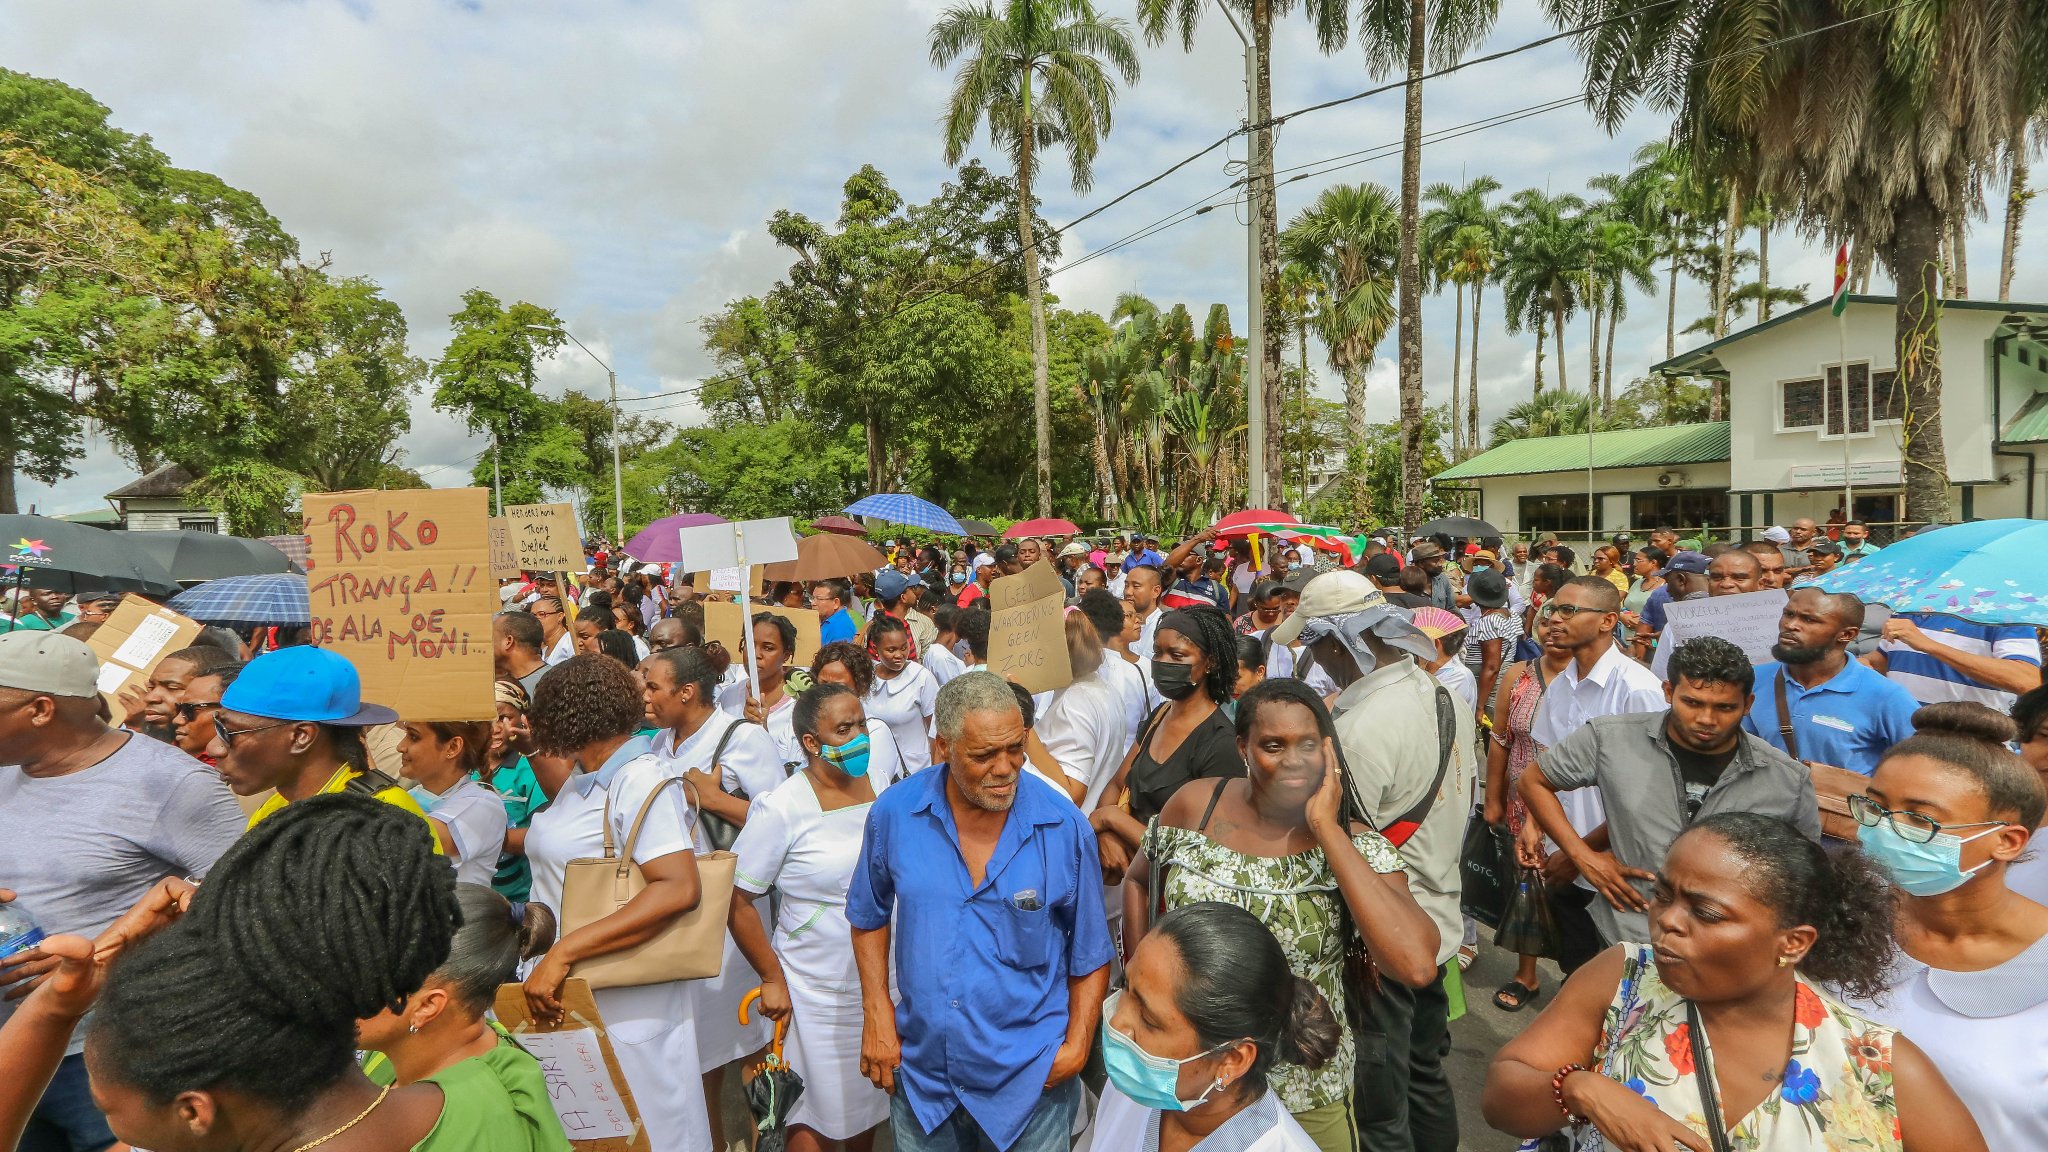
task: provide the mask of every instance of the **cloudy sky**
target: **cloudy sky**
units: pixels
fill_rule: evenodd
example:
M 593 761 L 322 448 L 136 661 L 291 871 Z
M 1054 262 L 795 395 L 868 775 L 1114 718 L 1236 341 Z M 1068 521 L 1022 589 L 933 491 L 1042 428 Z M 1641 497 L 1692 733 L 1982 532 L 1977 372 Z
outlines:
M 150 136 L 178 165 L 208 170 L 259 195 L 313 253 L 330 252 L 338 272 L 374 277 L 406 311 L 418 355 L 438 355 L 460 293 L 473 286 L 558 309 L 574 333 L 618 370 L 623 395 L 675 390 L 709 372 L 696 321 L 735 296 L 765 290 L 790 263 L 764 231 L 770 213 L 788 206 L 829 220 L 845 176 L 871 162 L 911 199 L 927 199 L 947 175 L 936 128 L 950 82 L 927 61 L 925 39 L 943 0 L 582 0 L 215 0 L 199 5 L 133 0 L 67 0 L 0 7 L 0 65 L 73 83 L 110 106 L 117 125 Z M 1243 213 L 1223 194 L 1244 151 L 1238 140 L 1074 230 L 1065 240 L 1069 264 L 1213 195 L 1221 208 L 1053 276 L 1062 304 L 1104 310 L 1125 290 L 1198 308 L 1221 299 L 1242 325 L 1246 267 Z M 1191 54 L 1170 43 L 1143 50 L 1143 79 L 1123 95 L 1089 197 L 1074 197 L 1056 165 L 1045 190 L 1047 217 L 1063 223 L 1163 170 L 1240 123 L 1245 103 L 1241 44 L 1212 8 Z M 1491 174 L 1507 187 L 1581 192 L 1589 176 L 1626 169 L 1629 153 L 1664 127 L 1643 113 L 1610 137 L 1576 106 L 1437 143 L 1424 151 L 1424 182 Z M 1393 154 L 1283 186 L 1280 212 L 1288 218 L 1330 182 L 1399 181 L 1400 95 L 1395 91 L 1291 121 L 1277 141 L 1279 166 L 1320 173 L 1323 160 L 1379 149 Z M 1583 74 L 1562 42 L 1436 80 L 1426 87 L 1425 128 L 1445 130 L 1576 94 Z M 1323 57 L 1297 15 L 1276 39 L 1275 110 L 1293 109 L 1370 87 L 1357 47 Z M 1482 412 L 1495 412 L 1527 395 L 1534 340 L 1503 331 L 1493 293 L 1481 341 Z M 438 486 L 460 483 L 482 445 L 419 402 L 405 460 Z M 134 474 L 97 443 L 75 478 L 53 489 L 24 481 L 22 500 L 59 513 L 103 506 L 101 495 Z M 1638 299 L 1616 345 L 1623 379 L 1663 357 L 1663 300 Z M 1831 257 L 1781 232 L 1773 246 L 1773 280 L 1827 292 Z M 1446 293 L 1425 311 L 1426 375 L 1435 402 L 1449 386 L 1453 299 Z M 1550 32 L 1531 0 L 1509 0 L 1485 51 L 1526 43 Z M 602 392 L 604 372 L 573 348 L 545 368 L 546 387 Z M 1999 225 L 1977 222 L 1969 255 L 1979 294 L 1995 284 Z M 1371 378 L 1370 418 L 1387 419 L 1395 408 L 1391 337 Z M 630 405 L 682 423 L 703 418 L 688 402 L 657 400 Z M 2014 290 L 2023 300 L 2048 295 L 2048 272 L 2035 260 Z M 1585 383 L 1584 324 L 1566 347 L 1574 386 Z M 1681 287 L 1680 327 L 1705 311 L 1702 290 Z M 1135 0 L 1107 0 L 1107 12 L 1130 18 Z

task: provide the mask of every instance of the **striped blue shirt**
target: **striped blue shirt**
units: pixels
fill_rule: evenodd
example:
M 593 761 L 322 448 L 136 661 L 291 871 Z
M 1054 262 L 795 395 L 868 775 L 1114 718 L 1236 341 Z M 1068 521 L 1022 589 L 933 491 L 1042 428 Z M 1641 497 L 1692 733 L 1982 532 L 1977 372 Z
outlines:
M 1888 677 L 1905 687 L 1923 704 L 1951 701 L 1978 702 L 2002 713 L 2010 710 L 2017 694 L 1984 685 L 1929 654 L 1916 651 L 1901 641 L 1887 640 L 1878 649 L 1885 655 Z M 1901 614 L 1919 627 L 1930 639 L 1965 653 L 2009 660 L 2040 667 L 2040 648 L 2033 626 L 1997 626 L 1976 624 L 1945 615 L 1910 613 Z

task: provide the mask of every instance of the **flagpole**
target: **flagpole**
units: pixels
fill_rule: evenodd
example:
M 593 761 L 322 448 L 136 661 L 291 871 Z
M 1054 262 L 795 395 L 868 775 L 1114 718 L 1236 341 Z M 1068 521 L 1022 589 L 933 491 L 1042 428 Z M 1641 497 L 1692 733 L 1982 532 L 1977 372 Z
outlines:
M 1843 241 L 1836 254 L 1833 312 L 1838 322 L 1839 362 L 1839 399 L 1842 427 L 1843 489 L 1844 499 L 1842 514 L 1844 522 L 1855 519 L 1853 507 L 1853 484 L 1851 480 L 1851 437 L 1853 426 L 1847 386 L 1849 365 L 1848 358 L 1846 314 L 1849 265 L 1848 260 L 1848 241 Z

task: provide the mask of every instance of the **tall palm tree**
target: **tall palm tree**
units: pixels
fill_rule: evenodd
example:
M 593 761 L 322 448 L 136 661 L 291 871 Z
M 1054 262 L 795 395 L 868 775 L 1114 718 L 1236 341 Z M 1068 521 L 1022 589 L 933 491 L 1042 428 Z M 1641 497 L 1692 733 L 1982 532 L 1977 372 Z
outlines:
M 1318 301 L 1327 290 L 1317 269 L 1291 260 L 1283 266 L 1280 280 L 1283 315 L 1290 327 L 1298 356 L 1296 403 L 1305 411 L 1312 381 L 1308 358 L 1311 330 Z M 1283 487 L 1277 495 L 1281 502 L 1277 507 L 1288 507 Z M 1307 500 L 1307 489 L 1304 481 L 1302 499 Z
M 1569 388 L 1564 352 L 1565 321 L 1581 307 L 1588 245 L 1587 230 L 1581 218 L 1585 205 L 1583 199 L 1571 194 L 1551 196 L 1529 188 L 1512 197 L 1505 211 L 1509 225 L 1503 284 L 1510 313 L 1522 315 L 1548 313 L 1557 350 L 1556 372 L 1559 389 Z
M 1033 186 L 1040 151 L 1062 147 L 1068 159 L 1073 190 L 1084 193 L 1092 183 L 1092 162 L 1110 127 L 1118 74 L 1129 85 L 1140 75 L 1137 57 L 1125 20 L 1099 17 L 1089 0 L 1007 0 L 1000 14 L 991 0 L 948 7 L 931 30 L 928 49 L 933 66 L 944 69 L 963 56 L 944 121 L 945 162 L 958 164 L 985 118 L 991 143 L 1010 152 L 1017 172 L 1019 233 L 1032 329 L 1038 515 L 1051 516 L 1051 436 L 1048 345 L 1039 260 L 1035 243 Z
M 1500 260 L 1500 226 L 1497 213 L 1492 213 L 1490 222 L 1463 227 L 1450 239 L 1455 255 L 1449 274 L 1470 286 L 1472 294 L 1471 339 L 1467 377 L 1468 401 L 1466 408 L 1465 448 L 1468 454 L 1478 452 L 1480 423 L 1479 381 L 1478 377 L 1480 325 L 1484 286 L 1494 276 Z
M 1314 28 L 1320 50 L 1328 55 L 1345 47 L 1349 33 L 1350 0 L 1215 0 L 1215 5 L 1255 57 L 1247 111 L 1251 127 L 1246 187 L 1258 215 L 1258 288 L 1264 316 L 1278 316 L 1280 309 L 1278 214 L 1270 124 L 1273 116 L 1271 90 L 1273 28 L 1275 21 L 1300 7 Z M 1264 453 L 1267 491 L 1281 492 L 1281 465 L 1282 343 L 1276 339 L 1261 338 L 1261 395 L 1257 400 L 1266 411 Z M 1193 51 L 1195 34 L 1210 0 L 1138 0 L 1139 22 L 1149 43 L 1159 44 L 1172 32 L 1186 51 Z
M 1671 5 L 1658 0 L 1545 0 L 1553 18 L 1568 26 L 1587 25 L 1578 43 L 1587 63 L 1589 105 L 1611 131 L 1641 102 L 1673 114 L 1677 142 L 1692 149 L 1699 171 L 1776 199 L 1811 231 L 1844 234 L 1881 254 L 1897 286 L 1893 341 L 1905 401 L 1901 433 L 1907 520 L 1946 521 L 1952 514 L 1943 435 L 1939 317 L 1941 247 L 1974 189 L 1997 173 L 1999 157 L 2048 95 L 2048 31 L 2035 0 L 1904 0 L 1886 7 L 1840 0 L 1732 0 L 1710 5 Z
M 1422 218 L 1423 246 L 1431 277 L 1438 283 L 1449 282 L 1455 286 L 1456 314 L 1451 392 L 1452 412 L 1452 458 L 1460 458 L 1460 446 L 1465 436 L 1459 420 L 1466 286 L 1472 282 L 1470 266 L 1461 266 L 1461 258 L 1472 253 L 1458 241 L 1460 234 L 1469 228 L 1489 229 L 1497 226 L 1497 218 L 1486 200 L 1502 186 L 1491 176 L 1480 176 L 1459 187 L 1442 182 L 1430 185 L 1422 195 L 1434 207 Z M 1477 304 L 1475 291 L 1474 316 L 1476 320 Z
M 1401 409 L 1403 519 L 1411 529 L 1423 520 L 1424 482 L 1423 454 L 1422 291 L 1421 196 L 1422 80 L 1426 66 L 1449 67 L 1485 37 L 1499 14 L 1498 0 L 1361 0 L 1360 37 L 1365 48 L 1369 73 L 1377 77 L 1405 67 L 1404 126 L 1401 190 L 1401 244 L 1398 258 L 1399 300 L 1399 382 Z
M 1344 378 L 1348 427 L 1347 482 L 1354 517 L 1367 518 L 1371 510 L 1367 479 L 1366 373 L 1379 345 L 1397 317 L 1395 271 L 1400 249 L 1400 221 L 1396 200 L 1382 185 L 1366 183 L 1328 187 L 1308 208 L 1296 216 L 1279 240 L 1286 259 L 1318 269 L 1327 288 L 1316 325 L 1329 353 L 1330 365 Z
M 2023 131 L 2007 144 L 2006 157 L 2008 181 L 2002 241 L 1998 300 L 2009 300 L 2022 223 L 2028 202 L 2036 194 L 2028 188 L 2029 171 L 2027 134 Z M 2048 112 L 2042 116 L 2043 133 L 2048 133 Z
M 1626 316 L 1629 289 L 1645 292 L 1654 291 L 1654 280 L 1651 274 L 1651 242 L 1632 221 L 1604 217 L 1595 222 L 1588 235 L 1587 283 L 1595 349 L 1592 380 L 1588 391 L 1599 395 L 1601 417 L 1605 418 L 1613 412 L 1614 345 L 1616 329 Z M 1597 352 L 1604 324 L 1605 357 Z
M 1678 280 L 1682 268 L 1698 244 L 1701 231 L 1698 218 L 1710 197 L 1696 182 L 1689 155 L 1666 141 L 1643 145 L 1631 156 L 1634 166 L 1626 175 L 1595 177 L 1588 185 L 1611 196 L 1618 217 L 1631 221 L 1650 241 L 1653 259 L 1667 264 L 1666 308 L 1667 317 L 1665 358 L 1676 356 Z
M 1528 438 L 1586 434 L 1588 419 L 1594 420 L 1596 431 L 1599 426 L 1590 395 L 1553 390 L 1516 404 L 1493 423 L 1490 430 L 1491 442 L 1497 445 L 1513 440 Z

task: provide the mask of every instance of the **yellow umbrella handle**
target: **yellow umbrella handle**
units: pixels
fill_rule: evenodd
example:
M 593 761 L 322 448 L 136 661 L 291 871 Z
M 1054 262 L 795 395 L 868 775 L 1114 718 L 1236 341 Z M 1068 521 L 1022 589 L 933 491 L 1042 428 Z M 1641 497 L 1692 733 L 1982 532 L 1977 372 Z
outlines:
M 779 1065 L 787 1064 L 783 1057 L 783 1047 L 789 1019 L 785 1018 L 775 1022 L 775 1026 L 772 1053 L 774 1062 Z M 738 1009 L 738 1020 L 743 1025 L 750 1023 L 749 1010 L 751 1005 L 762 996 L 762 988 L 758 986 L 743 996 Z

